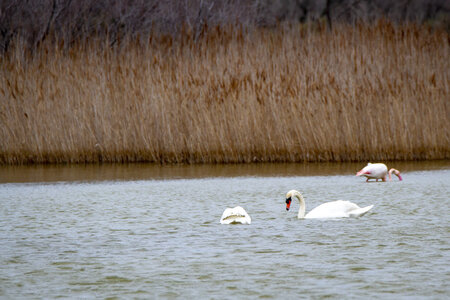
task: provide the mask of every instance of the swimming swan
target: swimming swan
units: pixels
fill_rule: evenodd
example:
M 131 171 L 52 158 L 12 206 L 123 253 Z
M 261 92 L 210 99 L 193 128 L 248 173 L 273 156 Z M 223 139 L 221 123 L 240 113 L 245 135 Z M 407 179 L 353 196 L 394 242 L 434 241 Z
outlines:
M 251 224 L 251 218 L 243 208 L 239 206 L 237 206 L 233 208 L 226 208 L 222 215 L 220 222 L 222 224 Z
M 354 217 L 358 217 L 362 216 L 370 210 L 374 206 L 372 205 L 361 208 L 357 205 L 349 201 L 337 200 L 338 201 L 327 202 L 320 205 L 312 210 L 305 216 L 305 201 L 301 193 L 295 190 L 290 190 L 286 195 L 286 210 L 289 210 L 291 202 L 293 197 L 296 197 L 300 201 L 300 206 L 298 214 L 298 218 L 335 218 Z

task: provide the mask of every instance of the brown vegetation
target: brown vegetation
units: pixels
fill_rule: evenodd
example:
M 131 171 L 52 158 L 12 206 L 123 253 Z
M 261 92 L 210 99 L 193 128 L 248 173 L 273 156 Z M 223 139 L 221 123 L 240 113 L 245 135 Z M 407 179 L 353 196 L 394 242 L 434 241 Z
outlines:
M 358 22 L 374 23 L 381 19 L 386 19 L 397 24 L 408 22 L 450 31 L 450 2 L 446 0 L 280 0 L 220 0 L 84 0 L 36 0 L 32 1 L 14 0 L 0 1 L 0 53 L 7 52 L 12 42 L 19 37 L 23 46 L 33 50 L 50 37 L 56 37 L 67 48 L 76 43 L 94 38 L 107 39 L 111 46 L 116 46 L 124 36 L 147 38 L 155 34 L 168 34 L 174 37 L 180 35 L 186 27 L 193 32 L 194 37 L 198 37 L 204 25 L 211 27 L 239 24 L 245 28 L 264 27 L 273 27 L 280 23 L 301 23 L 325 20 L 330 28 L 336 23 L 356 24 Z
M 134 39 L 125 41 L 120 49 L 113 49 L 103 39 L 77 43 L 68 48 L 61 43 L 45 42 L 30 55 L 19 40 L 13 41 L 8 52 L 0 60 L 0 163 L 7 164 L 38 162 L 127 162 L 142 161 L 180 163 L 219 163 L 265 161 L 291 162 L 302 161 L 366 161 L 368 160 L 450 159 L 449 102 L 450 49 L 448 32 L 414 25 L 394 25 L 381 21 L 374 25 L 335 25 L 330 31 L 323 23 L 283 26 L 273 28 L 243 29 L 236 26 L 204 27 L 201 36 L 189 30 L 177 36 L 151 35 L 148 41 Z

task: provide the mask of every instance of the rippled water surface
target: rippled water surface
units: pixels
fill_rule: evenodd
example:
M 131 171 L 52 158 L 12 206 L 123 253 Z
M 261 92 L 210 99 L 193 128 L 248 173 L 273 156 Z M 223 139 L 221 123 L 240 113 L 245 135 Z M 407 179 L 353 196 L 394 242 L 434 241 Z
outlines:
M 395 299 L 412 297 L 444 299 L 450 296 L 450 201 L 450 165 L 446 161 L 435 163 L 405 163 L 394 166 L 402 171 L 404 181 L 364 183 L 364 179 L 353 176 L 362 164 L 320 165 L 279 165 L 152 167 L 142 165 L 78 167 L 0 167 L 0 270 L 0 298 L 7 298 L 147 298 L 183 299 L 194 297 L 201 299 L 254 298 L 386 298 Z M 363 206 L 375 204 L 369 213 L 358 219 L 320 220 L 297 220 L 298 203 L 293 203 L 290 211 L 286 213 L 284 194 L 291 189 L 297 189 L 303 193 L 308 211 L 323 202 L 340 199 L 349 200 Z M 219 225 L 223 209 L 237 205 L 244 207 L 252 218 L 252 225 Z

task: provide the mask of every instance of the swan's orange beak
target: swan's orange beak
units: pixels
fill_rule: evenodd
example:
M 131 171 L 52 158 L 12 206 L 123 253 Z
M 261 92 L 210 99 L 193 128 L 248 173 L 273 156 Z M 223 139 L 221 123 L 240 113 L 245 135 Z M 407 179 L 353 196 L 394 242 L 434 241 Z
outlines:
M 286 199 L 286 210 L 289 211 L 292 199 L 290 198 L 292 197 L 290 197 Z

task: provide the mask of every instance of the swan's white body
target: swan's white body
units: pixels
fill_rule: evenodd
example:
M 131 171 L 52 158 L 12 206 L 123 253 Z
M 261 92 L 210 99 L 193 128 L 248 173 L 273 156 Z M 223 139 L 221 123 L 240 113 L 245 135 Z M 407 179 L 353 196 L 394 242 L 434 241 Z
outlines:
M 366 181 L 369 181 L 369 179 L 376 179 L 377 182 L 380 178 L 382 181 L 386 181 L 386 175 L 389 174 L 389 181 L 393 180 L 392 179 L 392 175 L 390 174 L 394 173 L 399 179 L 399 181 L 403 181 L 401 175 L 399 171 L 393 168 L 388 171 L 388 169 L 386 165 L 382 163 L 368 163 L 368 165 L 355 174 L 357 175 L 355 176 L 364 176 L 367 178 Z
M 222 224 L 251 224 L 251 218 L 243 208 L 239 206 L 237 206 L 233 208 L 226 208 L 222 215 L 220 222 Z
M 294 197 L 298 199 L 300 203 L 300 206 L 298 214 L 298 218 L 335 218 L 358 217 L 365 215 L 374 205 L 367 206 L 362 208 L 355 204 L 349 201 L 340 200 L 329 202 L 324 203 L 318 206 L 305 215 L 306 206 L 305 201 L 301 193 L 295 190 L 290 190 L 286 195 L 286 209 L 289 210 L 290 204 L 292 197 Z

